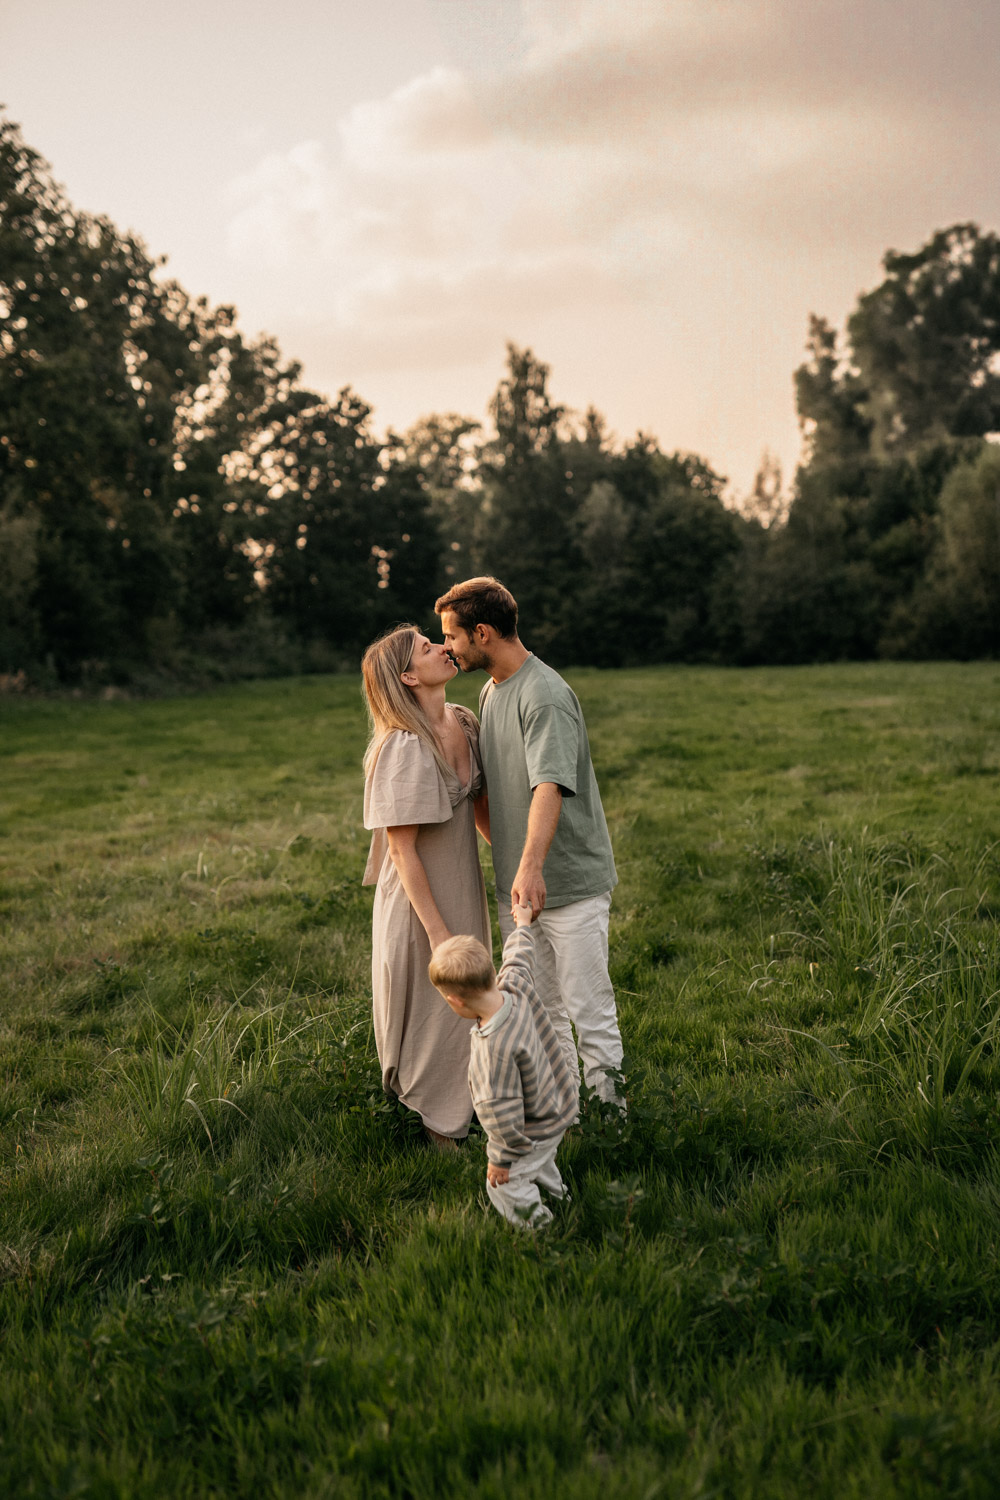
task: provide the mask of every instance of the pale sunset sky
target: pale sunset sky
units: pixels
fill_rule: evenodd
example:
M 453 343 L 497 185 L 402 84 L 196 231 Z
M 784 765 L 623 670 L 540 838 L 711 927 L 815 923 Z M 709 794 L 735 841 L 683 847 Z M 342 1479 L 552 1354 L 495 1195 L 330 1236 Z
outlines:
M 354 0 L 0 0 L 0 100 L 75 203 L 137 233 L 189 292 L 236 305 L 245 334 L 272 333 L 312 387 L 329 395 L 348 383 L 373 407 L 377 432 L 449 409 L 483 420 L 511 339 L 550 364 L 552 396 L 578 410 L 593 402 L 621 438 L 651 432 L 665 449 L 698 452 L 743 492 L 767 446 L 791 474 L 800 450 L 792 385 L 813 310 L 841 325 L 860 291 L 878 284 L 885 248 L 915 249 L 936 229 L 966 218 L 1000 230 L 1000 2 L 986 0 Z

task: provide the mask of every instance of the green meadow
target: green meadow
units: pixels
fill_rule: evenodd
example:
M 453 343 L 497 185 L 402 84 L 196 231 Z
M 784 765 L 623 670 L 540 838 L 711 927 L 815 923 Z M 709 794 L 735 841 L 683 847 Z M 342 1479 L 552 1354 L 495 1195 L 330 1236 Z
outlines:
M 360 772 L 365 730 L 357 680 L 337 677 L 256 683 L 171 701 L 0 700 L 0 1491 L 12 1497 L 413 1497 L 671 1497 L 994 1497 L 1000 1468 L 1000 664 L 874 665 L 744 670 L 673 668 L 567 674 L 584 704 L 619 867 L 610 945 L 627 1055 L 629 1118 L 621 1126 L 592 1099 L 559 1154 L 573 1200 L 538 1237 L 511 1230 L 485 1204 L 482 1136 L 450 1156 L 427 1148 L 414 1121 L 382 1096 L 370 1024 L 369 925 Z M 479 676 L 454 686 L 474 706 Z

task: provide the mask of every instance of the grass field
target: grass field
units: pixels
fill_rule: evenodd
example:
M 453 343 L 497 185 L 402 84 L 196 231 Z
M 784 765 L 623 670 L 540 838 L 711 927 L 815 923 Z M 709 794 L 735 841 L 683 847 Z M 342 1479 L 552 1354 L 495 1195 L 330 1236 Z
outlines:
M 359 766 L 365 735 L 357 682 L 332 678 L 243 685 L 207 697 L 155 702 L 0 701 L 0 985 L 0 1492 L 13 1497 L 595 1497 L 995 1497 L 1000 1466 L 1000 936 L 1000 665 L 840 665 L 797 670 L 576 672 L 619 864 L 610 946 L 628 1059 L 630 1115 L 621 1129 L 591 1105 L 559 1154 L 574 1200 L 539 1237 L 512 1232 L 485 1205 L 482 1137 L 451 1157 L 428 1150 L 413 1122 L 382 1097 L 369 1019 L 369 918 Z M 479 678 L 455 686 L 474 705 Z

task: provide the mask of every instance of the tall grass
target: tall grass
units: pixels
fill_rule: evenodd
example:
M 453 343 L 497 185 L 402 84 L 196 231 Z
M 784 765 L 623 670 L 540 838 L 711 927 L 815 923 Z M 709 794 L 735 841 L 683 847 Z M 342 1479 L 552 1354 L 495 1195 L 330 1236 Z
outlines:
M 190 1136 L 194 1122 L 207 1139 L 211 1152 L 216 1153 L 215 1134 L 221 1136 L 226 1117 L 233 1113 L 252 1126 L 256 1105 L 323 1055 L 329 1043 L 330 1014 L 300 1015 L 300 1005 L 293 1007 L 288 998 L 247 1015 L 244 1006 L 249 996 L 240 996 L 217 1015 L 205 1016 L 193 1003 L 178 1025 L 170 1022 L 151 1008 L 141 1021 L 139 1050 L 126 1056 L 119 1055 L 120 1069 L 117 1076 L 126 1095 L 131 1118 L 147 1139 L 166 1146 Z M 309 1123 L 290 1099 L 287 1106 L 295 1111 L 298 1129 Z
M 185 703 L 13 704 L 4 722 L 0 1054 L 0 1488 L 15 1497 L 466 1496 L 612 1497 L 993 1496 L 1000 1457 L 998 950 L 997 668 L 833 667 L 806 671 L 579 673 L 572 680 L 584 703 L 622 878 L 612 911 L 611 954 L 627 1051 L 628 1119 L 589 1099 L 559 1158 L 573 1196 L 544 1235 L 516 1234 L 488 1208 L 481 1135 L 450 1155 L 427 1150 L 418 1124 L 382 1094 L 370 1028 L 369 929 L 358 769 L 365 731 L 354 681 L 254 684 Z
M 810 977 L 838 1013 L 848 1017 L 854 1057 L 836 1059 L 854 1087 L 865 1093 L 879 1130 L 892 1129 L 882 1146 L 975 1155 L 983 1143 L 975 1124 L 985 1122 L 984 1103 L 1000 1091 L 1000 935 L 994 922 L 979 917 L 998 857 L 996 843 L 957 861 L 951 851 L 863 835 L 849 844 L 833 839 L 807 843 L 772 860 L 784 877 L 785 911 L 800 924 L 769 939 L 806 959 Z

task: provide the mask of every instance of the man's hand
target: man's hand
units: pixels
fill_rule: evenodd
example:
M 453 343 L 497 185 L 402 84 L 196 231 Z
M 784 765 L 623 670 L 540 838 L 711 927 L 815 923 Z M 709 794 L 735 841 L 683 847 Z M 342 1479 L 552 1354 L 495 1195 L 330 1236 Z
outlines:
M 526 863 L 523 857 L 512 883 L 511 902 L 512 913 L 517 906 L 528 905 L 531 909 L 533 916 L 537 916 L 544 908 L 547 893 L 541 865 Z
M 488 1162 L 487 1171 L 487 1181 L 489 1185 L 494 1187 L 507 1184 L 509 1181 L 509 1168 L 498 1166 Z
M 534 911 L 529 901 L 524 903 L 512 906 L 512 914 L 516 927 L 529 926 L 534 919 Z

